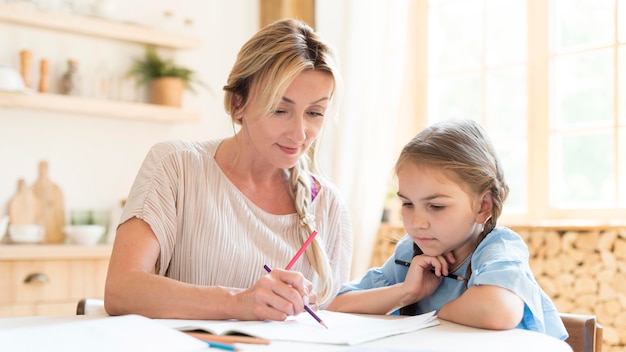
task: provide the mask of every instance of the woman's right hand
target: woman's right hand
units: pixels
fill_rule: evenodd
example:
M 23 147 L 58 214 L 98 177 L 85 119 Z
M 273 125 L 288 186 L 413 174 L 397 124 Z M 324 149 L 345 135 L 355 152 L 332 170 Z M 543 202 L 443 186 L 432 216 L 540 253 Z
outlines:
M 235 307 L 236 313 L 232 315 L 241 320 L 272 320 L 283 321 L 289 316 L 296 315 L 304 311 L 304 305 L 317 305 L 317 295 L 311 282 L 298 272 L 279 269 L 274 269 L 269 273 L 260 278 L 254 285 L 247 289 L 239 291 L 235 295 Z

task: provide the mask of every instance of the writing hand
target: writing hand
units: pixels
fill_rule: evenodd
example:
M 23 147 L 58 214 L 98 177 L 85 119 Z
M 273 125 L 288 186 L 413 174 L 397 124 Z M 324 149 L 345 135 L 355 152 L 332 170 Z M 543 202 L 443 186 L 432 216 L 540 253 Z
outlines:
M 237 310 L 241 313 L 236 316 L 242 320 L 284 320 L 291 315 L 296 315 L 304 311 L 304 305 L 316 306 L 317 298 L 317 294 L 313 291 L 313 287 L 312 283 L 304 278 L 302 274 L 298 272 L 279 269 L 274 269 L 272 272 L 262 277 L 251 287 L 237 293 Z

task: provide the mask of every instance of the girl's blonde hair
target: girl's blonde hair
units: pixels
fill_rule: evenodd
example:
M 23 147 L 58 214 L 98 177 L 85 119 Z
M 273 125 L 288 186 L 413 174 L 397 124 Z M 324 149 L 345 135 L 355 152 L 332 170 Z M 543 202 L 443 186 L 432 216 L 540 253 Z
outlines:
M 326 115 L 331 115 L 336 109 L 340 78 L 335 64 L 333 49 L 317 35 L 311 27 L 300 21 L 292 19 L 283 19 L 266 26 L 254 35 L 241 49 L 225 86 L 224 106 L 235 124 L 241 124 L 240 120 L 235 118 L 236 114 L 244 109 L 248 111 L 247 117 L 258 117 L 270 115 L 278 106 L 285 92 L 293 80 L 301 73 L 308 70 L 317 70 L 330 74 L 334 82 L 330 103 Z M 313 174 L 320 174 L 316 161 L 317 141 L 313 141 L 307 153 L 289 170 L 289 190 L 299 217 L 300 235 L 303 243 L 315 229 L 314 218 L 307 213 L 312 200 L 312 192 Z M 321 280 L 318 292 L 320 305 L 331 297 L 333 285 L 333 279 L 328 256 L 317 235 L 305 252 L 306 256 Z M 255 106 L 249 105 L 252 100 L 256 102 Z
M 486 132 L 477 122 L 467 119 L 454 119 L 433 124 L 416 135 L 403 149 L 395 165 L 395 175 L 407 164 L 434 167 L 450 173 L 467 189 L 475 194 L 481 194 L 486 191 L 491 191 L 493 202 L 491 214 L 478 238 L 477 245 L 495 228 L 497 220 L 502 212 L 503 204 L 509 194 L 509 187 L 505 181 L 502 168 L 493 146 Z M 423 254 L 420 249 L 414 244 L 414 255 Z M 468 280 L 471 273 L 471 263 L 466 273 L 466 280 Z

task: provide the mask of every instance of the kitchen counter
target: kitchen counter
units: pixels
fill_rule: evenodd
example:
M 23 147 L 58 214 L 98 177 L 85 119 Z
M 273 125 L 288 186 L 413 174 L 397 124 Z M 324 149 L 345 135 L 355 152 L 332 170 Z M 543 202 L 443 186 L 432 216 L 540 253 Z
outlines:
M 0 279 L 0 317 L 47 315 L 55 315 L 66 316 L 75 315 L 77 303 L 83 298 L 97 298 L 102 299 L 104 295 L 104 288 L 112 246 L 108 245 L 85 246 L 70 244 L 0 244 Z

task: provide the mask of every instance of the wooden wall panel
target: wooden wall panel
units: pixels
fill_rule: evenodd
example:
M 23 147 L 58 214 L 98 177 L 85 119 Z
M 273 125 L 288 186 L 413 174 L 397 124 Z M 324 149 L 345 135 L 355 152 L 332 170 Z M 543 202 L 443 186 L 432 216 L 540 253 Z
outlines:
M 530 253 L 529 264 L 541 287 L 552 299 L 560 312 L 568 313 L 591 314 L 596 316 L 598 321 L 604 327 L 602 352 L 613 352 L 624 351 L 626 347 L 626 226 L 597 226 L 566 226 L 560 227 L 522 226 L 512 227 L 527 243 Z M 383 223 L 379 229 L 371 261 L 371 266 L 380 266 L 394 251 L 396 242 L 406 234 L 402 226 Z
M 279 19 L 289 17 L 300 19 L 315 29 L 315 0 L 260 0 L 260 26 L 263 27 Z

